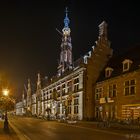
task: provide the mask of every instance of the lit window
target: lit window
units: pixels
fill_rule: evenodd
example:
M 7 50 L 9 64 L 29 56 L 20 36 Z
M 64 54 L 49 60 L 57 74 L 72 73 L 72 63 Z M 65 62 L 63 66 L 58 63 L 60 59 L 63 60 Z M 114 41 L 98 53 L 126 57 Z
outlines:
M 122 62 L 123 64 L 123 72 L 124 72 L 129 70 L 132 63 L 132 61 L 128 59 L 126 59 Z
M 98 88 L 96 88 L 95 91 L 95 99 L 98 100 L 103 97 L 102 93 L 103 95 L 103 88 L 101 87 Z
M 116 97 L 117 93 L 117 88 L 116 84 L 112 84 L 114 85 L 109 85 L 109 95 L 108 93 L 109 97 Z
M 125 81 L 124 86 L 125 84 L 124 92 L 125 96 L 130 95 L 134 95 L 136 91 L 136 81 L 134 80 L 128 80 L 130 81 Z

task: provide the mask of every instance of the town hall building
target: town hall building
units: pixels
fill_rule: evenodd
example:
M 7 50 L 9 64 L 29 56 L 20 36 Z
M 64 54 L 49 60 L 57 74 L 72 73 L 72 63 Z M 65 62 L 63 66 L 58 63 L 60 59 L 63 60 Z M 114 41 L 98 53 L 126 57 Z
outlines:
M 62 41 L 60 46 L 61 50 L 60 55 L 59 62 L 56 75 L 49 79 L 45 84 L 45 86 L 42 86 L 41 76 L 39 72 L 37 76 L 36 90 L 32 92 L 32 88 L 30 83 L 30 79 L 28 79 L 28 84 L 27 88 L 26 93 L 24 92 L 22 96 L 22 100 L 16 104 L 16 115 L 31 115 L 39 117 L 47 117 L 52 119 L 61 118 L 73 119 L 82 120 L 91 120 L 98 119 L 106 117 L 113 119 L 123 119 L 127 118 L 132 110 L 134 114 L 133 118 L 140 117 L 140 90 L 136 89 L 140 81 L 140 67 L 139 58 L 137 58 L 137 69 L 132 69 L 131 74 L 129 71 L 135 62 L 135 60 L 128 57 L 125 57 L 115 68 L 112 60 L 114 60 L 113 51 L 110 46 L 110 42 L 108 39 L 107 23 L 104 20 L 99 26 L 99 32 L 98 37 L 96 42 L 95 40 L 95 46 L 92 46 L 90 51 L 80 58 L 73 62 L 72 48 L 71 37 L 71 31 L 69 26 L 70 22 L 67 9 L 66 8 L 64 22 L 64 26 L 62 30 Z M 116 67 L 122 68 L 122 72 L 115 75 Z M 122 67 L 118 67 L 120 63 L 122 64 Z M 131 104 L 131 98 L 134 101 Z M 120 100 L 123 96 L 124 100 Z

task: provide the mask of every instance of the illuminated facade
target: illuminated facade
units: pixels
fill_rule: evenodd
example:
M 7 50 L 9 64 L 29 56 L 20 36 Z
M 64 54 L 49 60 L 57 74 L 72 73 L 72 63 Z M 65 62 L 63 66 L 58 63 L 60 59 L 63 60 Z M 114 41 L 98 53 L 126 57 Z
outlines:
M 27 105 L 23 106 L 25 112 L 21 114 L 27 113 L 38 116 L 53 118 L 63 118 L 83 120 L 83 119 L 88 120 L 93 120 L 95 117 L 95 99 L 94 92 L 97 79 L 100 75 L 100 73 L 106 65 L 108 61 L 112 55 L 112 50 L 110 47 L 110 43 L 107 37 L 107 24 L 104 20 L 99 26 L 99 34 L 96 43 L 88 53 L 82 57 L 77 60 L 73 62 L 72 55 L 72 46 L 70 33 L 71 31 L 69 25 L 70 21 L 68 17 L 68 12 L 66 9 L 66 15 L 64 19 L 64 27 L 62 30 L 62 38 L 61 47 L 60 58 L 56 75 L 46 82 L 46 85 L 42 87 L 41 78 L 39 73 L 37 79 L 37 87 L 35 92 L 32 91 L 30 85 L 30 79 L 28 82 L 27 97 L 22 99 Z M 18 112 L 18 107 L 17 110 Z
M 69 74 L 53 82 L 49 85 L 43 89 L 43 95 L 44 105 L 46 113 L 45 115 L 49 114 L 59 118 L 64 117 L 72 118 L 76 118 L 82 120 L 83 118 L 83 82 L 84 68 L 82 67 L 75 70 L 74 70 Z

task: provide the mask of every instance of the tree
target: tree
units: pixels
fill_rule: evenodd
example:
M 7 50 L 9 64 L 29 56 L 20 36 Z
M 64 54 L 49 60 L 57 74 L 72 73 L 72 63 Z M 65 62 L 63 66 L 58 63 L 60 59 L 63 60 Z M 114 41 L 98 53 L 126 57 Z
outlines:
M 0 99 L 0 110 L 5 111 L 10 111 L 14 109 L 15 101 L 13 98 L 6 96 L 1 96 Z
M 4 120 L 5 118 L 4 123 L 4 130 L 5 132 L 9 132 L 8 119 L 7 115 L 7 111 L 15 110 L 14 109 L 15 100 L 14 99 L 9 97 L 10 96 L 1 96 L 0 99 L 0 110 L 1 110 L 6 113 L 5 114 Z

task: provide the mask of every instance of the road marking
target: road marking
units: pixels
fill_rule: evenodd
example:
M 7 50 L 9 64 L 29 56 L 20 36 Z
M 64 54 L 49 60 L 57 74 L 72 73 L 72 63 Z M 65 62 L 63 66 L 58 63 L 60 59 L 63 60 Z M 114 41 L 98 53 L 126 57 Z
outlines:
M 31 140 L 28 136 L 20 132 L 19 129 L 18 129 L 9 121 L 10 126 L 11 126 L 17 135 L 20 140 Z

